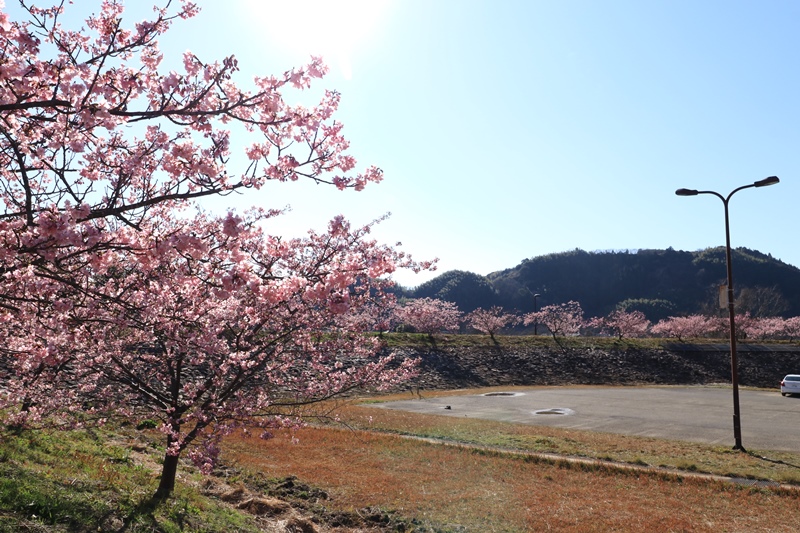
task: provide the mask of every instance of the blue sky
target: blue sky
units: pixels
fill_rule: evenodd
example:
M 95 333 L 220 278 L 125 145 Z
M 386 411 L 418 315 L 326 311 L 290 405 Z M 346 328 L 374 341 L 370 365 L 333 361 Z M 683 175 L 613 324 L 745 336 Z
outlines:
M 439 258 L 438 273 L 397 275 L 400 283 L 412 287 L 450 268 L 485 274 L 514 266 L 526 258 L 579 248 L 589 251 L 672 247 L 679 250 L 696 250 L 724 244 L 723 203 L 710 196 L 679 198 L 673 192 L 680 187 L 727 192 L 773 174 L 782 178 L 777 186 L 738 192 L 730 203 L 732 245 L 756 249 L 800 267 L 797 208 L 800 135 L 800 3 L 789 1 L 604 1 L 402 0 L 346 1 L 198 0 L 203 10 L 196 19 L 179 23 L 161 47 L 177 61 L 187 48 L 208 62 L 234 53 L 239 60 L 241 82 L 301 64 L 312 50 L 327 56 L 332 72 L 307 94 L 286 94 L 290 102 L 318 96 L 325 87 L 343 93 L 339 116 L 360 165 L 375 164 L 385 171 L 385 181 L 358 193 L 309 184 L 275 184 L 239 198 L 234 205 L 292 206 L 292 212 L 273 223 L 275 233 L 298 234 L 341 213 L 359 224 L 393 213 L 373 234 L 381 241 L 403 243 L 403 249 L 420 259 Z M 231 199 L 206 203 L 211 209 L 226 209 Z

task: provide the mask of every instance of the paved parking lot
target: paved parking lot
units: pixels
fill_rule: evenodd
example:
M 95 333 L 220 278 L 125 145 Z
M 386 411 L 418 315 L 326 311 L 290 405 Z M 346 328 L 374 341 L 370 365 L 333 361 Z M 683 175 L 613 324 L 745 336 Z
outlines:
M 499 395 L 465 395 L 395 401 L 370 405 L 374 407 L 448 416 L 482 418 L 509 422 L 701 442 L 733 447 L 733 403 L 731 387 L 583 387 L 556 387 L 514 388 Z M 778 391 L 756 391 L 740 389 L 742 443 L 747 450 L 775 450 L 800 452 L 800 397 L 782 397 Z

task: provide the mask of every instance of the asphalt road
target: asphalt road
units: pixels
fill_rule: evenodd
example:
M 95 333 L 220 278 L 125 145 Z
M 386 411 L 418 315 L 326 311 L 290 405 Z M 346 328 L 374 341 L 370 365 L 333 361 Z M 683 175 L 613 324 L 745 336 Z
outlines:
M 373 407 L 447 416 L 480 418 L 518 423 L 699 442 L 732 447 L 734 443 L 733 428 L 733 401 L 731 387 L 666 387 L 549 387 L 515 388 L 497 395 L 465 395 L 431 398 L 415 399 L 372 404 Z M 742 445 L 749 450 L 767 450 L 800 452 L 800 397 L 784 397 L 777 391 L 740 390 Z

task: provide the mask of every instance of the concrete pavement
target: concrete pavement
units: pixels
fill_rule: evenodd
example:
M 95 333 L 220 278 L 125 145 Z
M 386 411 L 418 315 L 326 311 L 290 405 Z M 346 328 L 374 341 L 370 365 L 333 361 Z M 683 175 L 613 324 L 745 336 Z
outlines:
M 373 407 L 447 416 L 489 419 L 508 422 L 689 441 L 733 447 L 732 391 L 729 387 L 673 386 L 655 387 L 581 387 L 547 387 L 515 388 L 486 395 L 474 394 L 433 398 L 423 398 L 372 404 Z M 800 398 L 782 397 L 778 391 L 740 390 L 742 442 L 746 449 L 800 452 Z

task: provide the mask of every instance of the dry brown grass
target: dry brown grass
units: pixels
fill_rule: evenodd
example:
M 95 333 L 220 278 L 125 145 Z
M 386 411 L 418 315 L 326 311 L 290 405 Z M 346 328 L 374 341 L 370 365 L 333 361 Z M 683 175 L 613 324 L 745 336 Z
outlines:
M 714 446 L 678 441 L 573 430 L 551 427 L 516 424 L 476 419 L 463 419 L 370 408 L 358 402 L 352 402 L 339 406 L 338 411 L 350 427 L 427 437 L 532 452 L 552 453 L 659 467 L 674 468 L 686 471 L 800 484 L 800 455 L 787 452 L 758 452 L 743 454 L 725 446 Z M 460 394 L 477 394 L 499 390 L 510 391 L 531 387 L 496 387 L 470 390 L 424 392 L 426 397 Z M 380 397 L 380 401 L 411 398 L 411 392 Z
M 372 506 L 395 511 L 459 531 L 793 531 L 800 516 L 800 492 L 745 488 L 725 483 L 676 478 L 664 475 L 544 462 L 519 455 L 466 449 L 411 440 L 392 435 L 353 430 L 316 427 L 300 431 L 298 444 L 291 445 L 284 433 L 269 441 L 231 437 L 224 443 L 225 459 L 274 477 L 293 475 L 330 493 L 329 506 L 349 510 Z M 705 468 L 686 466 L 691 470 L 738 468 L 738 461 L 764 463 L 755 457 L 689 444 L 507 424 L 387 411 L 352 405 L 339 410 L 352 426 L 366 426 L 405 433 L 442 435 L 451 440 L 478 441 L 477 435 L 486 435 L 485 444 L 521 449 L 554 448 L 573 455 L 586 455 L 639 463 L 671 457 L 692 464 L 706 460 Z

